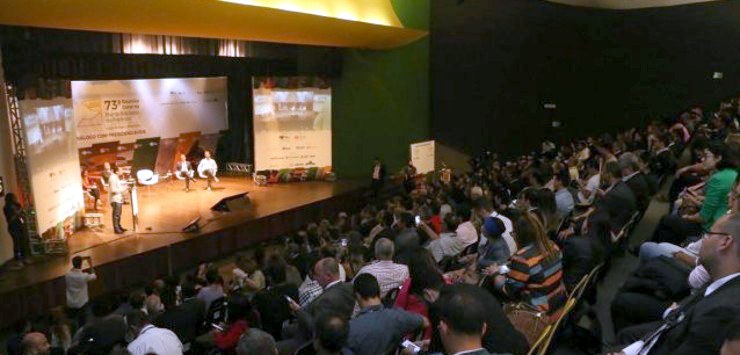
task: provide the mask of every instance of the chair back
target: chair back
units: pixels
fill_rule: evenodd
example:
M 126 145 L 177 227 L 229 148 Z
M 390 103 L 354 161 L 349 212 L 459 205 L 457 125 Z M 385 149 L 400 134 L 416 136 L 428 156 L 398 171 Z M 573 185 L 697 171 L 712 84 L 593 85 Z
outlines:
M 551 344 L 555 336 L 560 330 L 568 317 L 574 308 L 576 302 L 576 298 L 570 298 L 566 303 L 563 310 L 558 318 L 551 328 L 550 328 L 544 341 L 541 345 L 537 352 L 538 355 L 545 355 L 548 351 Z
M 313 341 L 308 341 L 299 347 L 293 354 L 296 355 L 313 355 L 318 354 L 313 346 Z
M 205 319 L 207 328 L 211 324 L 217 324 L 225 321 L 227 317 L 227 310 L 228 302 L 226 297 L 221 297 L 213 301 L 212 301 L 208 308 L 206 317 Z
M 136 174 L 138 182 L 142 184 L 147 182 L 153 178 L 155 173 L 151 170 L 147 169 L 140 169 L 142 170 L 138 170 Z
M 531 346 L 527 354 L 528 355 L 533 355 L 538 354 L 538 350 L 542 347 L 546 340 L 549 334 L 552 327 L 552 325 L 548 325 L 543 330 L 532 345 Z
M 382 301 L 383 305 L 387 308 L 390 308 L 394 306 L 396 298 L 397 298 L 398 294 L 400 291 L 401 287 L 397 287 L 388 291 L 388 293 L 383 297 Z

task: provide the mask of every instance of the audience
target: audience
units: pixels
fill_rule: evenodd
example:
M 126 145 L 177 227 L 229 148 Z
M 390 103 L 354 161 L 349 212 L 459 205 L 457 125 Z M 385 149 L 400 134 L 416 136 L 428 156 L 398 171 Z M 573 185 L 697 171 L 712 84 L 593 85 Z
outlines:
M 355 355 L 363 355 L 386 354 L 398 347 L 404 335 L 417 330 L 421 330 L 423 325 L 429 321 L 418 315 L 394 308 L 385 308 L 381 301 L 380 288 L 376 278 L 370 274 L 359 274 L 354 281 L 354 293 L 361 311 L 349 322 L 349 331 L 347 346 Z

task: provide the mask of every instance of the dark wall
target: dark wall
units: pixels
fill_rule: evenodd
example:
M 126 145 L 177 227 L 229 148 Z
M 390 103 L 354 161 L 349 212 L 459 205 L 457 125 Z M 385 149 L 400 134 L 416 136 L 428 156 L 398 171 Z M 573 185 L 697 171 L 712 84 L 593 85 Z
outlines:
M 333 82 L 333 163 L 338 175 L 342 177 L 367 177 L 372 159 L 378 156 L 385 162 L 389 173 L 395 173 L 408 161 L 411 143 L 427 140 L 429 136 L 429 37 L 427 36 L 405 46 L 388 50 L 342 49 L 342 75 Z M 396 14 L 406 27 L 427 30 L 429 25 L 430 0 L 392 0 Z
M 558 5 L 539 0 L 466 1 L 458 5 L 458 0 L 437 0 L 432 2 L 431 29 L 432 134 L 440 141 L 472 153 L 488 148 L 507 154 L 516 154 L 533 148 L 546 137 L 564 139 L 602 132 L 609 132 L 673 115 L 691 104 L 715 105 L 722 98 L 740 93 L 740 1 L 721 1 L 696 5 L 625 11 L 599 10 Z M 552 120 L 561 120 L 564 126 L 557 130 L 549 128 Z M 713 71 L 724 72 L 724 80 L 711 80 Z M 550 111 L 543 108 L 545 102 L 557 103 L 557 110 Z

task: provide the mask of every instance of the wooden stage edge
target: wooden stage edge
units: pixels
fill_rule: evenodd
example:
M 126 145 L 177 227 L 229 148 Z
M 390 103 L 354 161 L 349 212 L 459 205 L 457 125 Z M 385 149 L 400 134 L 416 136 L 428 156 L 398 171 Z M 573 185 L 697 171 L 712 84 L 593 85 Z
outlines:
M 150 189 L 139 187 L 139 233 L 128 232 L 122 236 L 114 235 L 108 226 L 96 231 L 84 230 L 74 234 L 68 241 L 70 251 L 69 255 L 45 257 L 19 271 L 4 270 L 0 276 L 0 328 L 7 327 L 17 320 L 44 314 L 52 307 L 65 304 L 65 287 L 64 276 L 71 266 L 70 259 L 75 255 L 92 256 L 98 280 L 89 285 L 91 298 L 187 270 L 201 263 L 229 256 L 238 251 L 292 232 L 310 222 L 335 216 L 339 211 L 353 211 L 362 207 L 366 181 L 350 180 L 278 184 L 262 187 L 254 186 L 250 178 L 224 177 L 213 191 L 203 191 L 204 182 L 200 181 L 190 193 L 184 193 L 181 182 L 162 183 Z M 251 203 L 244 211 L 222 213 L 212 212 L 209 208 L 222 198 L 249 191 Z M 180 230 L 195 217 L 200 217 L 204 225 L 198 233 L 184 233 Z M 122 220 L 123 227 L 131 229 L 131 208 L 126 204 Z M 106 211 L 104 216 L 106 224 L 110 225 L 110 212 Z

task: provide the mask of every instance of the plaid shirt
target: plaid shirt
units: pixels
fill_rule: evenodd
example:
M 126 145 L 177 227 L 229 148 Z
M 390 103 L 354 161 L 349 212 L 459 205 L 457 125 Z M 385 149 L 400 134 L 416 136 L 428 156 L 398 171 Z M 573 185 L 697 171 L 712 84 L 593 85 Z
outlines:
M 303 283 L 299 286 L 299 302 L 302 307 L 307 305 L 322 293 L 323 289 L 317 281 L 311 279 L 307 276 Z
M 365 266 L 358 271 L 357 275 L 367 273 L 376 277 L 381 291 L 381 297 L 384 297 L 391 290 L 400 287 L 409 276 L 409 271 L 406 265 L 394 263 L 388 260 L 380 260 Z

